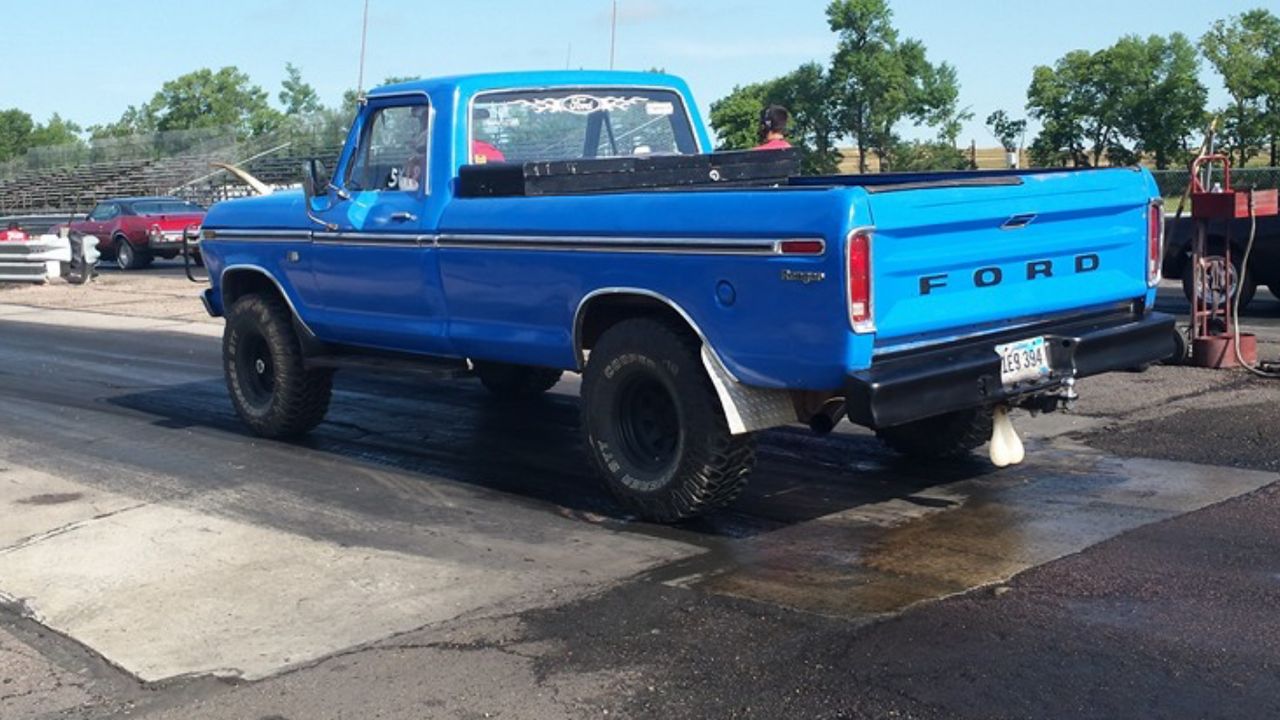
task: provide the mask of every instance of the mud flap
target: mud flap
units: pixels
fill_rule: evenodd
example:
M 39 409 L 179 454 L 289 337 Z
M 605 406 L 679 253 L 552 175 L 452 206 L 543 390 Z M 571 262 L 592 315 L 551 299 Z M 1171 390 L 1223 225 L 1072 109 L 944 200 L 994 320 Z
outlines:
M 714 353 L 704 344 L 702 348 L 702 360 L 716 390 L 731 433 L 738 435 L 797 422 L 796 414 L 789 391 L 751 387 L 735 381 Z

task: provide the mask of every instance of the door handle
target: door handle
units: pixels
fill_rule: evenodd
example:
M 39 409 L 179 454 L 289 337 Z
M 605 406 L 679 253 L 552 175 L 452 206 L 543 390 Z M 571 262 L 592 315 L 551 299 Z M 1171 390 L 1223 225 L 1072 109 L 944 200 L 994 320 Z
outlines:
M 404 211 L 399 211 L 391 214 L 390 219 L 397 222 L 412 222 L 418 220 L 417 216 L 410 212 Z

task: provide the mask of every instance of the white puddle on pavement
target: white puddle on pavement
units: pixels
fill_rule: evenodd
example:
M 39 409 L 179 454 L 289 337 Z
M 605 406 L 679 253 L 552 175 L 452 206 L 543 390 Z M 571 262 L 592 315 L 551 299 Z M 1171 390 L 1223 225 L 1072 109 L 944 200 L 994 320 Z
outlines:
M 673 541 L 617 533 L 573 520 L 548 518 L 548 524 L 567 523 L 572 552 L 562 563 L 466 563 L 357 546 L 348 547 L 199 512 L 115 496 L 41 473 L 9 466 L 0 478 L 0 597 L 21 603 L 34 619 L 82 643 L 145 682 L 193 674 L 214 674 L 255 679 L 358 645 L 465 614 L 516 610 L 568 601 L 609 583 L 700 551 Z

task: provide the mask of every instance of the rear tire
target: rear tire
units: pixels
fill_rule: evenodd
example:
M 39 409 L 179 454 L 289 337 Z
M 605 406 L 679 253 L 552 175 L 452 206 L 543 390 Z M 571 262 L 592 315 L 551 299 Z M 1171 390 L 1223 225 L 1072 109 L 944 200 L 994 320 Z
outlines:
M 553 387 L 560 379 L 563 373 L 558 369 L 492 362 L 474 361 L 474 370 L 483 385 L 496 397 L 513 400 L 527 399 L 541 395 Z
M 937 460 L 962 456 L 969 453 L 990 439 L 992 431 L 992 412 L 990 408 L 971 408 L 877 430 L 877 437 L 888 447 L 905 456 L 925 460 Z
M 332 369 L 306 369 L 289 308 L 277 296 L 251 294 L 237 300 L 228 312 L 223 341 L 223 361 L 226 383 L 236 412 L 255 434 L 270 438 L 294 438 L 305 434 L 322 422 L 328 408 L 332 392 Z
M 694 517 L 732 502 L 745 486 L 755 461 L 753 437 L 730 434 L 718 397 L 703 366 L 699 339 L 682 329 L 654 319 L 626 320 L 606 331 L 593 348 L 582 379 L 582 427 L 589 452 L 607 487 L 622 504 L 647 520 L 669 523 Z

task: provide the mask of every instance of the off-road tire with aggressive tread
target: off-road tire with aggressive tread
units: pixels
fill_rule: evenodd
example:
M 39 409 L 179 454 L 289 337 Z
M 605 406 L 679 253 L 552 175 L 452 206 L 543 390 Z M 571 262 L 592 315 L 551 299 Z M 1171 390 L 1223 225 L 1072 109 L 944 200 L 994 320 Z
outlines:
M 223 340 L 223 361 L 226 384 L 237 414 L 259 436 L 280 439 L 294 438 L 304 435 L 323 421 L 331 399 L 333 370 L 306 368 L 290 308 L 275 294 L 250 294 L 236 300 L 227 314 Z
M 907 457 L 924 460 L 938 460 L 962 456 L 969 453 L 990 439 L 992 432 L 992 412 L 990 408 L 971 408 L 877 430 L 876 435 L 886 446 Z
M 640 318 L 622 321 L 605 332 L 592 349 L 582 382 L 582 428 L 590 456 L 609 490 L 623 505 L 649 521 L 668 523 L 692 518 L 732 502 L 744 488 L 755 462 L 754 440 L 750 434 L 732 435 L 713 385 L 701 361 L 701 341 L 687 329 L 658 319 Z M 635 438 L 644 434 L 660 436 L 660 442 L 646 442 Z M 644 455 L 644 448 L 665 447 L 664 451 Z
M 483 385 L 495 396 L 503 399 L 514 400 L 528 399 L 543 394 L 558 383 L 563 373 L 560 369 L 529 366 L 494 362 L 474 361 L 474 370 Z

